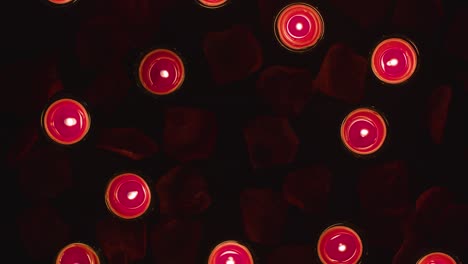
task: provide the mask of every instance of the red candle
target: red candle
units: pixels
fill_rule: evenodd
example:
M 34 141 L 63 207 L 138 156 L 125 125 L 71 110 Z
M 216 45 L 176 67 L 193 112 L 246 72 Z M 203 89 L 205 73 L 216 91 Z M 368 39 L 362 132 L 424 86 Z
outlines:
M 344 264 L 358 264 L 363 254 L 363 245 L 360 236 L 352 229 L 346 226 L 340 225 L 334 225 L 323 231 L 318 241 L 317 252 L 318 250 L 318 255 L 322 263 L 327 264 L 337 263 Z
M 371 59 L 371 68 L 376 77 L 383 82 L 390 84 L 399 84 L 408 80 L 415 72 L 418 62 L 418 53 L 415 47 L 411 42 L 401 38 L 389 38 L 382 41 L 374 48 Z
M 440 252 L 434 252 L 424 256 L 419 260 L 418 260 L 417 264 L 457 264 L 457 261 L 453 258 L 447 254 Z
M 56 259 L 55 264 L 74 264 L 78 263 L 83 264 L 100 264 L 100 260 L 95 250 L 89 246 L 85 244 L 81 243 L 71 243 L 62 249 L 59 253 Z
M 216 8 L 224 6 L 228 1 L 229 0 L 198 0 L 199 3 L 203 6 L 209 8 Z
M 275 22 L 275 31 L 278 41 L 286 48 L 293 51 L 304 51 L 316 45 L 323 36 L 324 32 L 324 22 L 322 17 L 317 9 L 305 3 L 294 3 L 283 8 L 278 15 Z
M 70 4 L 76 1 L 77 0 L 48 0 L 49 3 L 56 5 L 65 5 Z
M 226 241 L 217 245 L 212 251 L 210 255 L 208 260 L 208 264 L 254 264 L 253 258 L 248 248 L 241 244 L 235 241 Z
M 84 106 L 79 102 L 75 100 L 67 98 L 60 99 L 52 103 L 46 110 L 42 117 L 42 125 L 48 137 L 59 144 L 68 145 L 74 144 L 82 140 L 87 134 L 89 130 L 91 121 L 90 115 Z
M 108 185 L 105 194 L 105 201 L 108 208 L 112 213 L 121 218 L 126 219 L 134 219 L 140 217 L 149 209 L 151 202 L 151 192 L 149 186 L 143 178 L 133 173 L 123 173 L 113 178 Z
M 352 152 L 359 155 L 368 155 L 374 153 L 380 149 L 385 141 L 387 134 L 387 129 L 386 122 L 380 114 L 374 110 L 369 108 L 360 108 L 353 111 L 346 116 L 342 123 L 340 132 L 342 141 L 346 148 Z
M 140 82 L 145 89 L 151 93 L 157 95 L 166 95 L 171 93 L 180 88 L 184 81 L 185 77 L 185 69 L 182 59 L 174 52 L 167 49 L 155 49 L 144 56 L 139 65 L 139 78 Z

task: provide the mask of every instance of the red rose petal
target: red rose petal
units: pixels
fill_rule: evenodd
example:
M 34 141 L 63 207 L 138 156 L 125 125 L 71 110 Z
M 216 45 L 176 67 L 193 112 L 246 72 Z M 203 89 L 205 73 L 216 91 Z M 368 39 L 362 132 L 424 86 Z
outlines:
M 322 93 L 348 103 L 359 103 L 364 96 L 365 88 L 365 83 L 368 66 L 367 60 L 363 57 L 358 55 L 348 47 L 342 44 L 334 44 L 328 51 L 322 64 L 316 79 L 314 85 L 318 87 Z
M 291 128 L 288 120 L 284 118 L 264 116 L 260 116 L 250 121 L 244 130 L 244 134 L 247 144 L 251 164 L 255 168 L 271 167 L 271 166 L 288 164 L 294 160 L 298 148 L 299 140 L 292 128 Z
M 282 246 L 273 250 L 268 256 L 266 263 L 269 264 L 282 264 L 286 263 L 303 264 L 309 264 L 312 260 L 316 259 L 315 245 L 288 245 L 286 246 Z
M 334 7 L 341 12 L 346 16 L 357 22 L 362 28 L 367 29 L 374 28 L 383 23 L 386 16 L 392 5 L 392 1 L 388 0 L 381 1 L 363 0 L 354 1 L 338 0 L 332 0 L 331 2 Z
M 320 165 L 317 165 L 306 168 L 297 170 L 288 174 L 284 180 L 283 191 L 286 201 L 295 206 L 307 212 L 312 212 L 318 214 L 322 213 L 327 208 L 328 202 L 328 198 L 331 188 L 331 173 L 328 168 Z
M 132 83 L 125 68 L 123 67 L 111 67 L 98 75 L 86 90 L 84 99 L 96 110 L 107 114 L 111 114 L 127 96 Z
M 0 82 L 4 88 L 4 93 L 8 95 L 8 100 L 4 100 L 0 106 L 0 110 L 4 113 L 8 113 L 18 117 L 24 118 L 24 116 L 29 115 L 36 114 L 40 112 L 50 97 L 63 88 L 62 83 L 59 79 L 57 71 L 57 62 L 53 55 L 47 57 L 33 58 L 26 60 L 21 59 L 13 64 L 0 67 L 2 73 L 0 76 Z
M 90 70 L 103 69 L 121 63 L 130 50 L 129 35 L 128 31 L 123 27 L 119 21 L 111 17 L 99 16 L 85 21 L 81 24 L 76 36 L 76 48 L 77 56 L 82 67 Z
M 279 242 L 283 234 L 286 218 L 287 203 L 283 199 L 282 195 L 270 189 L 248 189 L 241 192 L 240 203 L 245 233 L 250 240 L 256 243 L 265 244 L 275 244 Z
M 119 221 L 116 218 L 108 217 L 97 223 L 97 239 L 101 247 L 106 258 L 112 263 L 132 263 L 138 260 L 141 260 L 145 257 L 147 245 L 146 233 L 147 231 L 146 224 L 138 222 L 124 221 Z
M 251 31 L 247 28 L 240 26 L 235 26 L 222 32 L 210 32 L 206 34 L 203 45 L 205 55 L 211 70 L 215 83 L 219 85 L 223 85 L 232 82 L 244 79 L 254 72 L 259 70 L 263 62 L 261 46 Z
M 283 66 L 270 66 L 261 73 L 257 83 L 257 94 L 266 102 L 270 105 L 277 114 L 295 116 L 300 114 L 314 92 L 313 80 L 311 72 L 306 69 L 302 69 Z
M 443 13 L 442 4 L 442 0 L 428 0 L 430 1 L 422 0 L 397 0 L 392 19 L 393 24 L 403 29 L 421 33 L 430 34 L 435 33 L 435 30 L 439 29 Z
M 211 205 L 211 197 L 209 193 L 207 184 L 201 170 L 197 168 L 188 166 L 181 166 L 172 169 L 157 181 L 155 189 L 158 195 L 159 203 L 159 211 L 162 214 L 177 215 L 190 215 L 202 213 Z
M 52 146 L 46 146 L 35 150 L 29 153 L 27 157 L 20 163 L 19 181 L 21 189 L 24 195 L 33 200 L 49 198 L 53 198 L 64 192 L 68 188 L 72 185 L 70 162 L 67 153 Z
M 98 138 L 97 148 L 113 152 L 133 160 L 141 160 L 149 157 L 158 151 L 158 147 L 155 141 L 136 128 L 105 128 L 99 131 Z
M 449 86 L 441 86 L 434 90 L 431 96 L 429 103 L 429 124 L 430 134 L 433 142 L 437 144 L 441 144 L 444 136 L 444 133 L 448 115 L 449 108 L 452 98 L 452 88 Z
M 11 146 L 7 151 L 7 160 L 9 165 L 16 167 L 21 161 L 25 159 L 32 150 L 35 144 L 39 138 L 39 129 L 36 122 L 35 124 L 30 123 L 21 128 L 20 130 L 16 135 Z
M 216 117 L 214 113 L 204 110 L 194 108 L 182 107 L 172 107 L 165 110 L 165 121 L 163 135 L 163 148 L 165 153 L 169 156 L 180 161 L 188 161 L 192 160 L 205 159 L 211 156 L 215 149 L 217 129 Z
M 375 165 L 366 168 L 360 173 L 358 187 L 358 191 L 360 198 L 360 203 L 363 210 L 370 211 L 379 211 L 381 212 L 387 209 L 404 207 L 410 205 L 409 197 L 408 174 L 407 168 L 405 162 L 398 160 Z
M 152 229 L 150 237 L 151 241 L 152 256 L 155 263 L 193 263 L 197 258 L 202 237 L 202 223 L 196 220 L 182 219 L 161 219 Z
M 26 209 L 20 213 L 18 220 L 20 235 L 24 246 L 30 256 L 34 259 L 39 259 L 52 257 L 57 254 L 59 249 L 65 245 L 69 239 L 69 235 L 70 231 L 68 225 L 63 220 L 55 208 L 47 204 L 41 204 L 35 207 Z

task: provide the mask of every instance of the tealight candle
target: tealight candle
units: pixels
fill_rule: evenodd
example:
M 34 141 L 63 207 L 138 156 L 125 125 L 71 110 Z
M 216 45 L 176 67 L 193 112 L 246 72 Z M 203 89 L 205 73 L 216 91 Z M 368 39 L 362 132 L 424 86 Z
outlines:
M 254 264 L 253 258 L 248 248 L 245 246 L 235 241 L 226 241 L 217 245 L 212 251 L 210 255 L 208 260 L 208 264 Z
M 46 0 L 51 4 L 55 5 L 59 5 L 61 6 L 70 4 L 76 1 L 77 0 Z
M 342 123 L 340 132 L 342 141 L 346 148 L 352 152 L 359 155 L 368 155 L 374 153 L 380 149 L 385 141 L 387 134 L 387 127 L 386 122 L 382 116 L 375 110 L 368 108 L 358 108 L 347 115 Z
M 57 256 L 55 263 L 58 264 L 74 264 L 78 263 L 83 264 L 100 264 L 100 259 L 98 255 L 94 249 L 88 245 L 81 243 L 71 243 L 62 249 Z
M 440 252 L 434 252 L 424 256 L 419 260 L 418 260 L 417 264 L 457 264 L 457 261 L 453 258 L 447 254 Z
M 140 63 L 138 72 L 141 85 L 149 92 L 156 95 L 166 95 L 171 93 L 180 88 L 184 81 L 185 77 L 185 69 L 184 64 L 180 57 L 173 51 L 166 49 L 155 49 L 144 56 Z
M 349 227 L 342 225 L 334 225 L 323 231 L 318 241 L 317 252 L 318 250 L 318 255 L 322 263 L 327 264 L 337 263 L 344 264 L 358 264 L 363 254 L 363 244 L 358 233 Z
M 82 140 L 87 134 L 90 128 L 91 119 L 89 114 L 85 107 L 79 102 L 75 100 L 67 98 L 60 99 L 52 103 L 45 111 L 42 117 L 42 125 L 45 132 L 50 139 L 60 144 L 67 145 L 72 145 Z
M 126 219 L 134 219 L 139 217 L 146 213 L 150 206 L 151 202 L 151 191 L 146 181 L 138 175 L 131 173 L 123 173 L 113 178 L 108 184 L 105 194 L 105 201 L 108 208 L 112 213 L 121 218 Z
M 418 61 L 418 53 L 415 47 L 411 42 L 401 38 L 389 38 L 380 42 L 373 50 L 371 58 L 371 67 L 374 74 L 380 81 L 390 84 L 399 84 L 408 80 L 414 73 L 417 67 Z
M 229 0 L 198 0 L 199 3 L 203 6 L 209 8 L 216 8 L 224 6 L 228 1 Z
M 313 47 L 318 43 L 323 36 L 324 32 L 324 22 L 322 17 L 318 10 L 312 6 L 304 3 L 295 3 L 287 6 L 282 9 L 277 16 L 275 23 L 275 31 L 278 41 L 286 48 L 293 51 L 303 51 Z

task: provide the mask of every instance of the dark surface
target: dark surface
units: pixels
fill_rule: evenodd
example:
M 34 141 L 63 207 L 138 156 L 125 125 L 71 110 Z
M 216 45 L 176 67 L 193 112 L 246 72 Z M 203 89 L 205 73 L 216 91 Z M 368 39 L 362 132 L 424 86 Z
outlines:
M 360 207 L 355 188 L 357 173 L 361 168 L 384 161 L 405 160 L 409 166 L 410 202 L 414 202 L 419 195 L 430 186 L 447 186 L 464 203 L 468 203 L 465 181 L 467 175 L 462 153 L 467 147 L 466 113 L 466 89 L 455 75 L 468 69 L 462 58 L 448 55 L 442 45 L 452 12 L 458 8 L 455 1 L 444 1 L 445 15 L 438 31 L 430 37 L 414 32 L 402 32 L 386 23 L 373 30 L 365 30 L 326 3 L 319 3 L 326 15 L 327 29 L 325 39 L 317 49 L 305 54 L 292 54 L 282 49 L 275 41 L 271 33 L 261 29 L 257 4 L 246 0 L 209 15 L 192 3 L 186 3 L 181 11 L 162 11 L 159 27 L 154 27 L 152 40 L 130 48 L 128 54 L 120 63 L 130 69 L 139 51 L 162 44 L 177 47 L 187 62 L 189 80 L 177 94 L 155 99 L 142 93 L 133 84 L 124 100 L 110 113 L 98 109 L 93 112 L 93 134 L 105 127 L 137 127 L 161 143 L 162 111 L 165 106 L 192 106 L 216 113 L 219 130 L 216 150 L 212 157 L 199 163 L 208 170 L 207 178 L 213 202 L 210 208 L 201 216 L 205 228 L 199 260 L 206 258 L 209 246 L 217 241 L 233 237 L 245 240 L 238 200 L 240 191 L 247 187 L 266 187 L 281 191 L 284 176 L 289 172 L 312 163 L 328 165 L 333 174 L 332 189 L 329 202 L 329 214 L 320 217 L 320 223 L 311 227 L 314 217 L 290 206 L 282 244 L 316 243 L 314 235 L 324 226 L 337 221 L 348 220 L 366 230 L 360 219 Z M 366 59 L 372 46 L 385 34 L 397 32 L 412 36 L 421 52 L 422 67 L 411 84 L 390 89 L 376 82 L 370 73 L 365 97 L 360 105 L 373 105 L 385 113 L 390 125 L 391 135 L 387 148 L 374 159 L 360 160 L 346 153 L 340 144 L 337 130 L 343 116 L 355 106 L 324 95 L 314 95 L 300 116 L 289 119 L 301 142 L 295 161 L 289 165 L 254 170 L 249 162 L 242 128 L 247 121 L 259 114 L 272 114 L 269 109 L 259 102 L 254 91 L 259 71 L 242 80 L 219 86 L 213 82 L 203 53 L 202 38 L 209 31 L 228 29 L 229 24 L 248 24 L 262 46 L 264 62 L 261 69 L 277 64 L 307 68 L 316 77 L 326 52 L 333 43 L 343 42 Z M 67 10 L 53 10 L 37 1 L 10 1 L 1 10 L 15 16 L 3 16 L 1 25 L 3 53 L 1 65 L 6 67 L 15 61 L 38 58 L 51 53 L 59 53 L 59 76 L 67 92 L 82 97 L 88 84 L 104 71 L 80 67 L 73 47 L 78 25 L 90 17 L 91 3 L 82 3 Z M 102 185 L 117 171 L 134 168 L 142 171 L 154 181 L 179 162 L 161 153 L 136 161 L 97 151 L 92 147 L 96 140 L 92 134 L 86 143 L 70 150 L 74 184 L 67 192 L 49 201 L 57 208 L 71 228 L 73 237 L 94 237 L 95 222 L 107 213 L 101 200 Z M 450 84 L 454 91 L 442 144 L 437 145 L 431 142 L 429 130 L 421 117 L 427 109 L 427 101 L 432 91 L 441 84 Z M 6 205 L 3 216 L 9 221 L 15 222 L 15 216 L 25 208 L 35 205 L 35 201 L 24 197 L 21 193 L 17 179 L 18 169 L 8 166 L 3 175 L 5 191 L 9 192 Z M 40 112 L 31 112 L 26 115 L 16 115 L 13 110 L 2 114 L 4 121 L 2 155 L 12 146 L 20 128 L 39 116 Z M 390 263 L 396 251 L 369 246 L 366 263 Z M 266 263 L 266 255 L 272 247 L 252 244 L 260 263 Z M 26 252 L 19 250 L 17 263 L 36 263 Z M 2 87 L 2 100 L 9 100 L 8 91 L 15 87 Z M 23 250 L 22 241 L 17 235 L 12 245 Z M 38 144 L 51 144 L 41 136 Z M 5 225 L 4 229 L 16 228 L 14 223 Z M 323 140 L 314 140 L 310 137 L 319 137 Z M 109 31 L 118 31 L 114 26 Z M 174 14 L 178 17 L 173 24 Z

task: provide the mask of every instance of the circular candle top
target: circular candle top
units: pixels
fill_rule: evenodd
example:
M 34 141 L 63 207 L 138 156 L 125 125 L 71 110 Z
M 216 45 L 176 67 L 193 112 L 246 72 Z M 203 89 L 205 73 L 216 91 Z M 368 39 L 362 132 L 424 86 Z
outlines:
M 363 247 L 361 239 L 357 233 L 351 228 L 344 226 L 332 226 L 323 231 L 319 239 L 317 249 L 319 257 L 322 263 L 327 264 L 337 263 L 344 264 L 354 264 L 359 263 L 363 252 Z
M 304 3 L 295 3 L 287 6 L 280 11 L 275 22 L 275 29 L 276 35 L 280 43 L 288 49 L 295 51 L 305 50 L 314 46 L 315 46 L 322 37 L 324 33 L 324 20 L 316 8 Z
M 91 120 L 88 112 L 84 106 L 76 100 L 70 99 L 59 99 L 51 104 L 46 110 L 42 118 L 42 124 L 45 131 L 49 138 L 58 143 L 66 145 L 74 144 L 80 141 L 85 137 L 89 130 Z
M 139 78 L 141 83 L 146 90 L 157 95 L 165 95 L 173 92 L 181 86 L 185 78 L 185 70 L 183 62 L 179 56 L 172 51 L 165 49 L 157 49 L 146 54 L 140 63 L 139 68 Z
M 249 250 L 244 246 L 235 241 L 226 241 L 217 245 L 212 251 L 210 255 L 208 260 L 208 264 L 254 264 L 252 256 Z
M 371 66 L 373 72 L 377 78 L 386 83 L 393 84 L 398 84 L 406 81 L 413 75 L 416 69 L 418 61 L 418 54 L 413 44 L 401 38 L 389 38 L 379 43 L 373 51 L 371 59 Z
M 419 260 L 418 260 L 417 264 L 457 264 L 457 262 L 452 257 L 447 254 L 440 252 L 434 252 L 429 254 L 428 254 L 423 257 Z
M 224 5 L 229 1 L 227 0 L 198 0 L 198 1 L 202 6 L 210 8 L 215 8 L 220 7 Z
M 132 173 L 124 173 L 113 178 L 108 185 L 105 196 L 106 205 L 110 211 L 119 217 L 126 219 L 131 219 L 138 218 L 146 212 L 150 206 L 151 200 L 151 192 L 149 187 L 144 179 L 137 175 Z
M 56 259 L 56 264 L 77 264 L 75 263 L 84 264 L 99 264 L 100 260 L 96 252 L 89 246 L 85 244 L 81 243 L 72 243 L 63 248 L 59 253 Z
M 64 5 L 69 4 L 76 1 L 77 0 L 47 0 L 49 3 L 57 5 Z
M 346 116 L 341 126 L 341 130 L 340 132 L 342 141 L 346 147 L 348 149 L 354 153 L 361 155 L 368 155 L 374 153 L 380 149 L 386 139 L 387 131 L 386 122 L 382 116 L 374 110 L 366 108 L 360 108 L 353 111 Z

